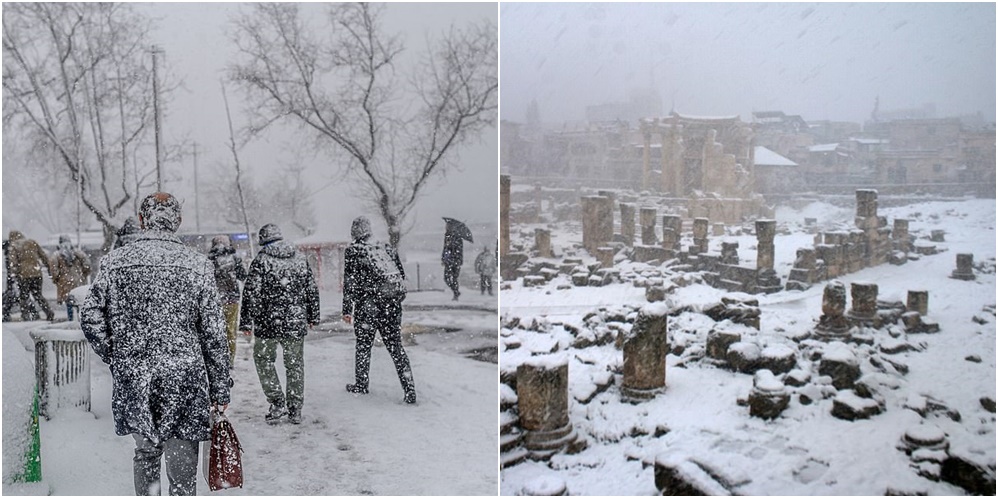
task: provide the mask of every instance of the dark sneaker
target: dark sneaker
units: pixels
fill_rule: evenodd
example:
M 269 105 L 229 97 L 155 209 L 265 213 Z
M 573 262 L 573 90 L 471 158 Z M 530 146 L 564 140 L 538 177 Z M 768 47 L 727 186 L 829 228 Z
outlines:
M 359 386 L 354 384 L 346 384 L 346 390 L 351 393 L 356 394 L 368 394 L 368 388 Z
M 296 425 L 301 423 L 302 417 L 300 409 L 288 409 L 288 416 L 289 422 Z
M 264 416 L 268 424 L 275 424 L 283 417 L 287 414 L 286 407 L 282 404 L 278 404 L 274 403 L 276 404 L 271 404 L 268 413 Z
M 416 402 L 416 395 L 414 391 L 411 391 L 406 393 L 404 398 L 404 402 L 408 404 L 415 404 Z

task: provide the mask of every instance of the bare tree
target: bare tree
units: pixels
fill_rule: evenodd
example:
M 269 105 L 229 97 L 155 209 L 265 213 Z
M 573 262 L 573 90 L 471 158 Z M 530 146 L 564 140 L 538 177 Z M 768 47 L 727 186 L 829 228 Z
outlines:
M 4 3 L 3 8 L 3 89 L 5 125 L 25 125 L 33 132 L 36 145 L 50 149 L 76 185 L 81 202 L 102 224 L 106 248 L 110 247 L 117 227 L 119 210 L 128 204 L 132 196 L 128 178 L 137 175 L 132 162 L 152 119 L 151 75 L 145 64 L 149 22 L 124 3 Z
M 455 164 L 456 150 L 495 123 L 498 91 L 496 30 L 490 21 L 460 29 L 453 28 L 434 44 L 407 79 L 396 77 L 396 64 L 404 45 L 398 36 L 385 35 L 380 25 L 384 6 L 364 4 L 329 4 L 322 33 L 331 33 L 326 40 L 307 27 L 297 4 L 256 4 L 236 20 L 233 39 L 239 50 L 237 62 L 230 66 L 230 77 L 247 92 L 252 120 L 248 132 L 257 134 L 275 122 L 288 122 L 308 131 L 317 150 L 338 153 L 344 173 L 357 184 L 359 194 L 387 223 L 390 243 L 397 246 L 402 234 L 402 225 L 429 180 Z

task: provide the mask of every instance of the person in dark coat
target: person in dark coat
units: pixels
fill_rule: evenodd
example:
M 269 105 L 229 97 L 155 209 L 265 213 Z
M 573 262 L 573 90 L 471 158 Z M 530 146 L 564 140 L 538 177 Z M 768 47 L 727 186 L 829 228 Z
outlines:
M 457 301 L 460 295 L 459 284 L 459 278 L 461 267 L 463 263 L 463 239 L 454 232 L 446 232 L 445 237 L 441 260 L 444 267 L 444 278 L 445 284 L 453 291 L 453 300 Z
M 185 245 L 175 234 L 181 222 L 181 205 L 171 194 L 158 192 L 145 197 L 140 206 L 140 219 L 144 232 L 133 242 L 105 256 L 81 309 L 82 329 L 93 350 L 109 366 L 113 379 L 112 406 L 116 435 L 133 435 L 136 442 L 133 473 L 136 495 L 160 494 L 161 457 L 165 455 L 170 495 L 195 495 L 199 442 L 210 438 L 210 410 L 224 411 L 229 403 L 230 376 L 223 324 L 212 264 L 208 258 Z
M 113 248 L 116 249 L 134 241 L 138 236 L 141 229 L 138 221 L 134 216 L 129 216 L 125 221 L 123 225 L 116 233 L 116 239 Z
M 481 293 L 484 295 L 487 289 L 489 296 L 493 295 L 493 280 L 496 269 L 496 261 L 492 252 L 489 251 L 488 246 L 483 246 L 482 252 L 476 257 L 475 264 L 475 271 L 480 275 L 480 285 Z
M 74 297 L 69 293 L 73 289 L 87 284 L 91 270 L 88 256 L 81 250 L 73 245 L 68 235 L 60 235 L 58 247 L 50 262 L 51 276 L 57 288 L 57 303 L 66 305 L 68 320 L 73 321 Z
M 356 337 L 355 383 L 346 385 L 346 391 L 357 394 L 367 394 L 369 389 L 369 371 L 372 347 L 376 333 L 380 332 L 383 341 L 394 362 L 404 393 L 404 401 L 411 404 L 417 401 L 410 363 L 401 342 L 401 327 L 402 301 L 405 296 L 404 292 L 385 292 L 379 289 L 383 274 L 390 273 L 404 281 L 404 271 L 397 252 L 391 246 L 377 244 L 369 241 L 372 233 L 370 222 L 366 217 L 360 216 L 353 221 L 351 229 L 352 244 L 345 250 L 342 315 L 345 322 L 353 325 Z M 376 253 L 382 257 L 373 257 Z
M 215 280 L 220 296 L 226 328 L 230 358 L 230 368 L 234 362 L 236 349 L 236 335 L 239 317 L 240 288 L 239 282 L 245 280 L 247 275 L 241 259 L 236 254 L 227 236 L 220 235 L 212 238 L 212 245 L 208 255 L 214 266 L 214 272 Z
M 244 288 L 240 318 L 240 330 L 252 330 L 255 337 L 254 348 L 254 361 L 260 382 L 270 406 L 265 418 L 268 423 L 275 424 L 287 413 L 290 423 L 300 424 L 304 399 L 304 363 L 303 346 L 306 333 L 320 321 L 318 288 L 304 256 L 296 251 L 295 247 L 284 240 L 277 225 L 267 223 L 259 230 L 259 242 L 262 247 L 251 264 Z M 286 371 L 286 393 L 282 391 L 275 365 L 278 345 L 283 351 L 283 360 Z
M 17 279 L 19 294 L 19 305 L 21 309 L 22 319 L 25 321 L 38 319 L 37 313 L 31 305 L 32 300 L 45 312 L 47 321 L 54 321 L 54 314 L 42 293 L 43 277 L 42 266 L 51 274 L 49 256 L 35 240 L 25 238 L 21 232 L 16 230 L 11 230 L 9 234 L 10 247 L 9 254 L 12 269 Z

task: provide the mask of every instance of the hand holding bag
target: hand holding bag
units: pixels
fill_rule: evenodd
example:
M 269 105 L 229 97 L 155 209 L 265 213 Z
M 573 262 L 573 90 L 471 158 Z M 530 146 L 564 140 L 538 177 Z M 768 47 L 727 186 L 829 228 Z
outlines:
M 210 447 L 203 457 L 204 467 L 203 472 L 211 491 L 239 487 L 243 487 L 243 474 L 241 462 L 241 456 L 242 448 L 233 427 L 224 414 L 212 409 L 212 430 Z

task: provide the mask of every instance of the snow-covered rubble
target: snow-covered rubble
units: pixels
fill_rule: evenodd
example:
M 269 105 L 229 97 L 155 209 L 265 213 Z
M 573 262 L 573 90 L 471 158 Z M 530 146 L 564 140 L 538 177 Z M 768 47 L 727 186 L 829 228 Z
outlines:
M 635 263 L 617 255 L 615 278 L 596 287 L 571 285 L 571 275 L 562 273 L 527 287 L 522 278 L 505 282 L 501 301 L 500 382 L 507 428 L 516 431 L 515 368 L 535 355 L 555 354 L 568 362 L 569 422 L 588 445 L 538 460 L 523 459 L 523 445 L 506 445 L 503 455 L 518 451 L 518 459 L 504 459 L 499 492 L 508 495 L 555 488 L 562 481 L 568 494 L 634 495 L 693 492 L 716 494 L 936 494 L 995 493 L 995 200 L 965 200 L 956 202 L 936 201 L 880 209 L 889 217 L 906 217 L 916 241 L 931 241 L 934 231 L 945 230 L 944 240 L 932 242 L 934 253 L 910 259 L 902 266 L 883 264 L 837 277 L 848 289 L 855 283 L 879 290 L 873 318 L 846 317 L 851 326 L 843 337 L 814 334 L 822 309 L 823 281 L 810 288 L 763 295 L 730 294 L 705 284 L 696 273 L 657 264 Z M 642 308 L 668 316 L 668 348 L 665 392 L 641 403 L 622 395 L 623 346 Z M 796 257 L 795 245 L 811 244 L 810 231 L 851 223 L 850 209 L 811 204 L 800 210 L 778 209 L 775 268 L 784 281 Z M 577 246 L 582 239 L 576 224 L 549 224 L 555 257 L 544 259 L 555 269 L 564 263 L 584 268 L 595 260 Z M 717 252 L 721 242 L 739 241 L 739 259 L 753 261 L 754 237 L 728 226 L 728 235 L 710 238 L 710 251 Z M 950 278 L 958 253 L 974 253 L 974 281 Z M 904 299 L 909 290 L 928 290 L 927 314 L 907 309 Z M 513 226 L 514 245 L 529 247 L 533 226 Z M 668 290 L 656 296 L 647 291 L 653 287 Z

